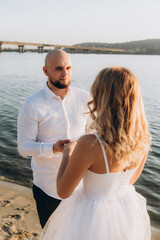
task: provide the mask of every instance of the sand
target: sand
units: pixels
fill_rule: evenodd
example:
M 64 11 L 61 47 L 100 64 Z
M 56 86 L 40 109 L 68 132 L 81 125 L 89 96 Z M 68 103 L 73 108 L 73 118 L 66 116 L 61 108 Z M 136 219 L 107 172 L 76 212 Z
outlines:
M 33 240 L 37 240 L 41 231 L 41 228 L 36 210 L 35 202 L 32 195 L 32 190 L 29 188 L 14 184 L 3 181 L 0 181 L 0 240 L 27 240 L 25 239 Z M 152 240 L 160 240 L 160 230 L 158 229 L 152 228 Z
M 41 231 L 41 227 L 39 221 L 36 210 L 35 202 L 32 195 L 32 190 L 26 187 L 25 187 L 11 183 L 0 181 L 0 240 L 19 240 L 19 239 L 23 240 L 30 239 L 28 240 L 35 239 L 34 240 L 38 239 L 38 236 Z

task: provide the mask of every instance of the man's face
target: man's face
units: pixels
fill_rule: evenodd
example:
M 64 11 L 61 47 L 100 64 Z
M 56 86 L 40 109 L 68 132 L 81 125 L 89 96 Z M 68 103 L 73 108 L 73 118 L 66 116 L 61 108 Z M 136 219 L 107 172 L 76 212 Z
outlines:
M 62 54 L 60 55 L 55 56 L 48 61 L 46 65 L 43 69 L 46 76 L 47 74 L 48 78 L 48 81 L 54 86 L 59 89 L 69 88 L 67 87 L 70 85 L 72 74 L 72 67 L 70 59 L 68 55 L 66 54 Z

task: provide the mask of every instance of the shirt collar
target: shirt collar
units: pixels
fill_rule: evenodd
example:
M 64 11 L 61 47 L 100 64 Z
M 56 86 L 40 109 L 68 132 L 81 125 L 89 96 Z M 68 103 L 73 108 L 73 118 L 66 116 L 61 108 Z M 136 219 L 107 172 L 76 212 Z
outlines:
M 48 86 L 47 81 L 46 84 L 44 86 L 43 90 L 48 100 L 50 100 L 54 98 L 55 99 L 60 99 L 60 97 L 53 93 Z M 69 87 L 67 93 L 65 97 L 68 95 L 70 95 L 72 93 L 72 89 L 73 88 Z

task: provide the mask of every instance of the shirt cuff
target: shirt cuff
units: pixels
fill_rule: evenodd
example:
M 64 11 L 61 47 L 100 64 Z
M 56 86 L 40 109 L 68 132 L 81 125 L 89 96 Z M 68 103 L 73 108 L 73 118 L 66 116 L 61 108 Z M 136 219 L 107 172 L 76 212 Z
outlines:
M 40 156 L 41 157 L 51 158 L 57 155 L 58 154 L 53 153 L 53 144 L 55 143 L 46 143 L 42 144 Z

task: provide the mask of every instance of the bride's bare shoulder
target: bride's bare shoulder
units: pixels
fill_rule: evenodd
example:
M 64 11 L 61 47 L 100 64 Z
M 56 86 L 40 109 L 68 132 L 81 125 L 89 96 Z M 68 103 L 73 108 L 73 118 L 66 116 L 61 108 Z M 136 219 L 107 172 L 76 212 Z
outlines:
M 90 150 L 94 151 L 92 150 L 96 147 L 97 143 L 97 137 L 93 134 L 88 134 L 86 135 L 82 135 L 84 136 L 80 137 L 77 143 L 78 146 L 80 150 L 83 149 L 85 153 L 86 151 L 89 152 Z
M 78 142 L 84 144 L 90 144 L 94 142 L 95 142 L 96 138 L 97 139 L 95 135 L 96 134 L 85 134 L 87 135 L 83 135 L 83 136 L 79 138 Z

